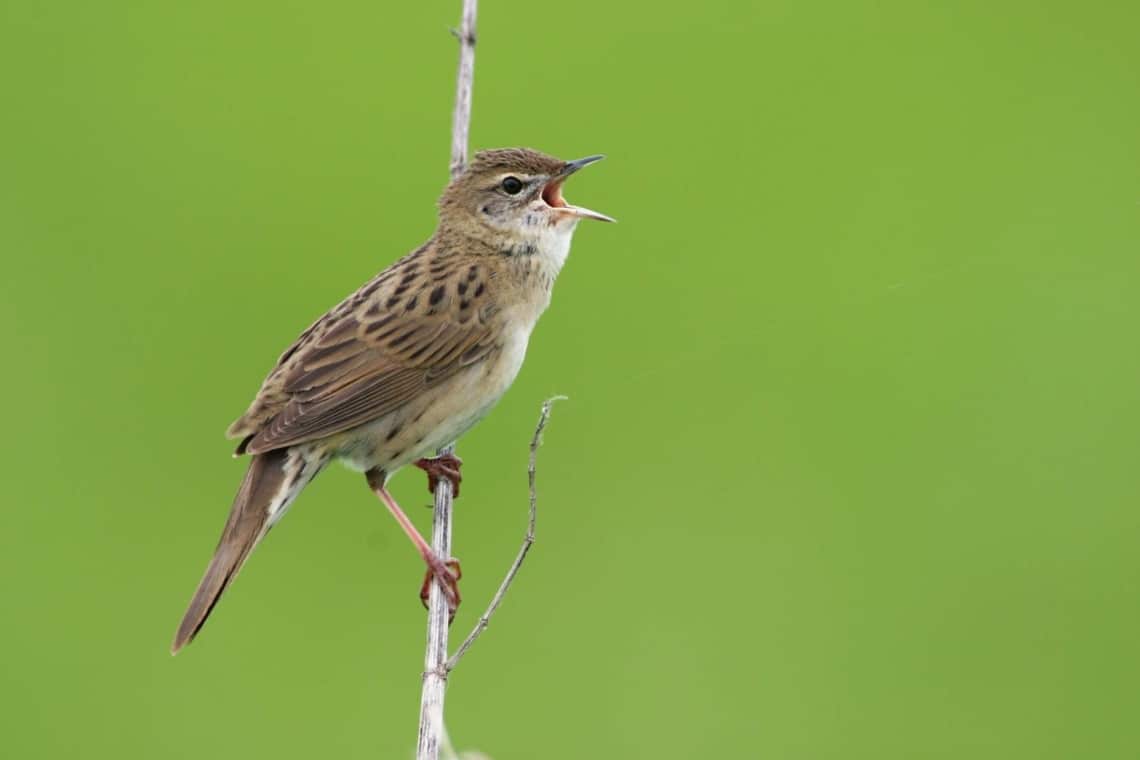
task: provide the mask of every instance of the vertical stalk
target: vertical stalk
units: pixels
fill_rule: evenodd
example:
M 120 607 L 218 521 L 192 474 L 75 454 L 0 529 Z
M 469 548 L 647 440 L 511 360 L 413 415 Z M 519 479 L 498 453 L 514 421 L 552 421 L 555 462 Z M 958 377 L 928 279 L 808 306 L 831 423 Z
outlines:
M 438 582 L 433 580 L 430 589 L 427 639 L 417 746 L 417 760 L 438 760 L 440 742 L 444 734 L 443 713 L 447 677 L 449 613 L 447 599 Z M 471 115 L 476 27 L 477 0 L 463 0 L 461 23 L 456 33 L 460 46 L 455 106 L 453 114 L 451 152 L 449 168 L 452 179 L 466 166 Z M 451 556 L 453 495 L 450 480 L 441 477 L 436 485 L 433 514 L 432 546 L 437 556 L 447 560 Z M 440 455 L 454 452 L 456 446 L 452 444 L 439 450 Z

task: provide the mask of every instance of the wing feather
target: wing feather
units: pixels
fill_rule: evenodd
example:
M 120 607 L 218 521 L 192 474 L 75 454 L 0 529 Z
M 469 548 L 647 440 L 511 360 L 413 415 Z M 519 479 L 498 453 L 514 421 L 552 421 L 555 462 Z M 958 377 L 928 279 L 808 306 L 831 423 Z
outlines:
M 462 299 L 449 295 L 461 289 L 448 287 L 447 275 L 456 275 L 471 283 L 470 267 L 450 271 L 432 283 L 431 298 L 413 296 L 403 303 L 390 291 L 408 285 L 409 279 L 381 275 L 315 323 L 286 351 L 247 412 L 229 431 L 246 439 L 241 451 L 257 454 L 337 434 L 382 417 L 413 401 L 433 386 L 486 359 L 497 350 L 496 331 L 484 289 L 480 288 L 484 309 L 467 297 Z M 416 262 L 414 254 L 393 266 L 409 268 Z

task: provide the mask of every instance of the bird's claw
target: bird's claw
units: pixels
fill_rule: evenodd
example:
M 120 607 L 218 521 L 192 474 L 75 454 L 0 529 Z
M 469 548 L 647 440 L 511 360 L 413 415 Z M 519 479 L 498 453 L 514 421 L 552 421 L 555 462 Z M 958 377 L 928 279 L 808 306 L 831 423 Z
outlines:
M 422 458 L 415 461 L 415 466 L 425 471 L 428 477 L 428 491 L 434 494 L 440 478 L 446 478 L 451 484 L 454 498 L 458 498 L 462 479 L 461 472 L 462 459 L 453 454 L 450 453 L 431 458 Z
M 430 592 L 433 580 L 438 580 L 442 591 L 448 603 L 449 617 L 449 623 L 453 621 L 456 612 L 461 601 L 461 597 L 458 587 L 458 581 L 463 577 L 459 561 L 455 558 L 451 558 L 445 561 L 434 558 L 436 562 L 430 562 L 420 591 L 420 597 L 424 607 L 428 607 Z

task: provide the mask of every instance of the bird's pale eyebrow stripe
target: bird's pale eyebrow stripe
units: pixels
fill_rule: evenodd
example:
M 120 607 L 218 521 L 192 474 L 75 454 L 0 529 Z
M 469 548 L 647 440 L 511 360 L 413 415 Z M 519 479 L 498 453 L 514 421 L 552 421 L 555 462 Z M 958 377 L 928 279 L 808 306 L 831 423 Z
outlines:
M 537 176 L 518 172 L 506 171 L 498 176 L 494 184 L 490 185 L 490 189 L 495 189 L 499 187 L 506 178 L 513 177 L 526 185 L 532 184 L 539 179 Z

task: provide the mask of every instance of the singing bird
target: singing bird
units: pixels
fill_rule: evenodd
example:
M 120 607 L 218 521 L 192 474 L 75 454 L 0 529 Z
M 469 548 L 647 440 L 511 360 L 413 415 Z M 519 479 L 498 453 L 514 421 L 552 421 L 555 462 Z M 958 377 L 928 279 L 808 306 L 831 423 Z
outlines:
M 440 477 L 450 479 L 458 496 L 461 461 L 453 456 L 428 458 L 428 454 L 457 439 L 485 416 L 512 383 L 520 369 L 532 330 L 550 301 L 553 283 L 565 263 L 577 223 L 584 218 L 613 221 L 609 216 L 567 203 L 561 192 L 567 177 L 603 156 L 563 161 L 530 149 L 512 148 L 479 152 L 440 196 L 438 229 L 426 243 L 392 264 L 311 325 L 281 356 L 246 412 L 229 427 L 227 436 L 241 439 L 235 455 L 252 455 L 213 557 L 179 626 L 171 650 L 176 653 L 196 636 L 220 597 L 255 548 L 307 484 L 334 459 L 365 475 L 368 483 L 410 537 L 428 567 L 421 596 L 434 576 L 441 584 L 453 613 L 458 603 L 459 563 L 437 557 L 386 489 L 390 476 L 408 463 L 427 471 L 430 490 Z

